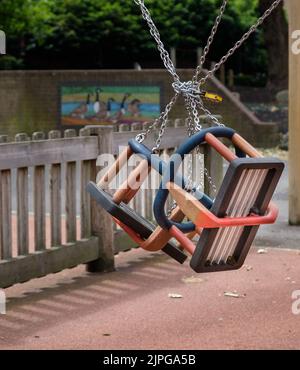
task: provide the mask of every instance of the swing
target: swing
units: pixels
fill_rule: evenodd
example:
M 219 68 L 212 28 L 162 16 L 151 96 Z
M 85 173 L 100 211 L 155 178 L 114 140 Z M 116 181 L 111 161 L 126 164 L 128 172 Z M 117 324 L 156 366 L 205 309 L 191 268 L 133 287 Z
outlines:
M 161 250 L 182 264 L 188 258 L 183 249 L 192 254 L 191 267 L 197 272 L 207 272 L 237 269 L 242 266 L 260 224 L 274 223 L 278 214 L 278 208 L 270 201 L 284 167 L 283 163 L 273 158 L 262 158 L 256 150 L 232 129 L 226 127 L 203 105 L 206 100 L 219 103 L 223 100 L 216 94 L 203 91 L 202 86 L 254 32 L 279 4 L 283 0 L 275 0 L 271 6 L 249 30 L 205 76 L 200 78 L 205 60 L 225 10 L 228 0 L 224 0 L 195 74 L 191 81 L 181 82 L 174 65 L 161 40 L 159 32 L 143 0 L 133 0 L 141 9 L 142 16 L 149 26 L 151 34 L 155 40 L 164 65 L 173 78 L 173 87 L 175 94 L 164 110 L 145 132 L 138 134 L 134 140 L 130 140 L 126 148 L 98 184 L 89 183 L 87 189 L 93 198 L 99 203 L 139 246 L 149 251 Z M 191 167 L 187 179 L 176 174 L 185 154 L 198 150 L 202 144 L 210 145 L 229 161 L 229 166 L 221 187 L 214 201 L 198 190 L 197 186 L 193 184 Z M 179 147 L 167 164 L 157 156 L 166 127 L 169 114 L 180 96 L 184 97 L 187 114 L 188 139 Z M 133 210 L 127 205 L 135 196 L 153 167 L 163 178 L 154 203 L 153 209 L 158 226 L 156 227 Z M 132 171 L 128 178 L 112 197 L 107 191 L 108 186 L 134 153 L 142 157 L 141 163 Z M 160 125 L 160 130 L 154 146 L 151 151 L 143 143 L 149 134 Z M 200 122 L 199 110 L 203 111 L 215 126 L 204 130 Z M 176 202 L 169 217 L 165 211 L 165 205 L 170 192 Z M 218 138 L 228 138 L 236 148 L 234 155 Z M 200 237 L 196 247 L 192 241 L 196 234 Z M 212 182 L 206 168 L 204 172 L 211 184 Z M 173 243 L 172 238 L 176 239 L 179 244 Z M 183 222 L 186 217 L 189 221 Z
M 155 226 L 138 214 L 127 205 L 139 190 L 142 183 L 145 179 L 151 169 L 151 166 L 161 174 L 168 165 L 157 156 L 152 156 L 152 152 L 144 145 L 139 143 L 135 140 L 130 140 L 127 148 L 123 151 L 109 170 L 97 184 L 90 182 L 87 187 L 87 190 L 94 199 L 112 216 L 114 221 L 127 232 L 130 237 L 142 248 L 149 251 L 156 251 L 161 250 L 180 263 L 184 263 L 187 257 L 187 255 L 173 243 L 169 242 L 172 237 L 169 232 L 159 227 L 155 228 Z M 144 159 L 131 173 L 128 178 L 116 192 L 112 197 L 106 190 L 112 181 L 133 154 L 138 154 Z M 204 194 L 194 189 L 196 197 L 209 209 L 212 205 L 212 200 Z M 172 221 L 180 222 L 186 216 L 177 208 L 172 212 L 171 217 Z M 185 188 L 186 180 L 177 175 L 175 180 Z M 191 237 L 195 235 L 192 232 Z
M 285 165 L 279 160 L 272 158 L 263 158 L 255 149 L 233 130 L 228 128 L 209 128 L 198 133 L 182 144 L 171 158 L 167 168 L 165 169 L 163 179 L 159 190 L 154 202 L 154 214 L 159 225 L 170 232 L 192 255 L 191 266 L 196 272 L 211 272 L 238 269 L 242 266 L 260 225 L 274 223 L 278 214 L 278 208 L 270 202 Z M 224 158 L 230 163 L 222 184 L 211 209 L 209 209 L 177 183 L 175 175 L 181 163 L 181 159 L 199 145 L 206 143 L 210 145 Z M 185 223 L 179 223 L 169 219 L 165 213 L 164 208 L 169 192 L 170 192 L 181 210 L 191 222 Z M 201 229 L 199 240 L 196 247 L 191 248 L 190 240 L 183 234 L 195 230 Z M 221 137 L 229 139 L 235 145 L 236 155 L 220 141 Z
M 112 216 L 114 221 L 126 231 L 129 236 L 140 246 L 143 247 L 143 243 L 148 239 L 155 230 L 155 226 L 138 214 L 127 205 L 139 190 L 142 182 L 147 176 L 151 168 L 145 158 L 132 172 L 128 178 L 116 192 L 112 197 L 107 191 L 109 185 L 134 153 L 129 145 L 120 155 L 114 164 L 99 182 L 97 185 L 91 181 L 87 186 L 87 190 L 90 194 L 97 202 L 102 207 Z M 171 237 L 164 237 L 165 242 L 160 243 L 159 248 L 180 263 L 184 263 L 187 257 L 184 252 L 172 243 L 168 243 Z M 181 221 L 181 218 L 174 217 L 174 220 Z M 161 231 L 164 235 L 169 232 Z

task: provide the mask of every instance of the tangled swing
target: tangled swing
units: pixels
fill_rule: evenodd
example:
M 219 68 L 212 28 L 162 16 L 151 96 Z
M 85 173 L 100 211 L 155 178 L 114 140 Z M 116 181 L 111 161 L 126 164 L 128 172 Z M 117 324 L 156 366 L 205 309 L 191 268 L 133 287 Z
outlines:
M 271 200 L 285 165 L 275 158 L 265 158 L 235 131 L 221 123 L 204 105 L 205 100 L 220 102 L 222 98 L 203 90 L 202 86 L 263 22 L 279 4 L 282 0 L 276 0 L 249 30 L 205 76 L 201 78 L 204 63 L 225 10 L 228 0 L 223 1 L 194 77 L 191 81 L 181 82 L 174 65 L 161 40 L 159 32 L 151 17 L 150 13 L 143 0 L 133 0 L 141 8 L 142 16 L 149 26 L 151 34 L 155 40 L 165 67 L 173 77 L 174 96 L 161 114 L 145 132 L 138 134 L 136 138 L 129 141 L 127 148 L 121 153 L 112 166 L 98 184 L 91 182 L 86 188 L 91 195 L 112 217 L 115 222 L 142 248 L 148 251 L 163 251 L 181 264 L 188 258 L 186 252 L 191 255 L 191 268 L 197 272 L 211 272 L 237 269 L 242 267 L 260 225 L 275 223 L 279 210 Z M 198 150 L 204 145 L 209 145 L 230 163 L 214 200 L 199 190 L 192 180 L 191 167 L 187 179 L 177 173 L 185 156 Z M 157 156 L 166 127 L 169 114 L 179 97 L 183 96 L 187 112 L 187 125 L 188 137 L 178 148 L 167 163 Z M 162 176 L 161 183 L 154 202 L 153 209 L 158 226 L 156 227 L 129 207 L 128 203 L 134 198 L 153 167 Z M 109 185 L 134 154 L 140 156 L 142 160 L 116 192 L 112 196 L 108 191 Z M 144 139 L 160 125 L 160 130 L 155 145 L 151 150 L 143 144 Z M 200 122 L 199 110 L 205 113 L 216 127 L 203 129 Z M 175 201 L 170 212 L 166 213 L 166 203 L 170 193 Z M 234 153 L 219 139 L 228 139 L 234 147 Z M 198 240 L 196 246 L 193 241 L 197 234 Z M 204 173 L 211 179 L 206 169 Z

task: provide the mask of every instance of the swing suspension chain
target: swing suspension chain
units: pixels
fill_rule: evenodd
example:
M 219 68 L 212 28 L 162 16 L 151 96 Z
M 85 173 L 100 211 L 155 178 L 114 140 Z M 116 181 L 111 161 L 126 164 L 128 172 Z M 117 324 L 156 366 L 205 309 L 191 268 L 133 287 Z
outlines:
M 155 145 L 152 149 L 153 154 L 154 153 L 158 151 L 160 147 L 162 139 L 164 135 L 167 123 L 168 116 L 170 111 L 171 111 L 177 100 L 180 94 L 176 93 L 171 100 L 167 105 L 165 109 L 155 121 L 150 125 L 146 131 L 141 133 L 136 136 L 136 140 L 140 143 L 142 143 L 153 130 L 160 124 L 161 124 L 159 133 L 155 143 Z
M 214 68 L 205 75 L 199 82 L 200 86 L 204 84 L 210 76 L 214 74 L 228 59 L 229 57 L 233 55 L 236 51 L 264 21 L 275 9 L 279 5 L 282 0 L 276 0 L 257 21 L 228 52 L 225 56 L 222 57 L 219 63 L 215 64 Z M 223 0 L 219 13 L 215 21 L 215 23 L 212 29 L 206 45 L 203 51 L 203 54 L 200 59 L 200 64 L 197 66 L 195 75 L 193 78 L 193 83 L 197 82 L 201 73 L 212 43 L 217 32 L 218 28 L 228 4 L 228 0 Z M 191 99 L 190 102 L 193 112 L 197 111 L 195 101 L 196 99 L 198 106 L 214 124 L 225 127 L 225 125 L 219 122 L 217 118 L 205 107 L 201 98 L 195 95 L 195 99 Z M 199 120 L 194 113 L 195 121 L 194 129 L 192 131 L 190 121 L 188 124 L 188 135 L 192 136 L 196 131 L 200 131 L 203 127 L 199 124 Z M 217 193 L 217 188 L 212 179 L 207 168 L 204 165 L 204 174 L 214 193 Z M 188 172 L 189 172 L 187 190 L 191 189 L 192 183 L 192 159 L 189 159 Z M 199 191 L 200 184 L 195 188 Z M 199 148 L 197 148 L 197 152 L 199 155 Z M 188 104 L 186 104 L 188 112 Z M 186 102 L 189 102 L 188 98 Z
M 156 42 L 157 43 L 157 47 L 160 53 L 161 58 L 165 66 L 165 67 L 173 77 L 174 81 L 176 81 L 180 82 L 180 79 L 176 71 L 176 69 L 171 59 L 169 54 L 161 40 L 161 37 L 159 31 L 156 26 L 153 20 L 152 19 L 150 12 L 144 3 L 144 0 L 133 0 L 136 4 L 140 6 L 141 11 L 143 19 L 146 21 L 149 27 L 150 31 L 150 33 Z
M 174 80 L 173 87 L 176 93 L 193 98 L 199 107 L 204 113 L 208 117 L 217 125 L 222 125 L 214 115 L 205 107 L 201 97 L 201 87 L 235 52 L 257 29 L 265 20 L 277 7 L 283 0 L 275 0 L 272 4 L 250 29 L 236 43 L 220 60 L 211 70 L 207 72 L 206 76 L 198 80 L 200 74 L 207 55 L 209 53 L 210 47 L 213 41 L 226 8 L 228 0 L 223 0 L 219 13 L 216 19 L 202 56 L 200 60 L 200 65 L 196 68 L 196 73 L 192 80 L 187 82 L 181 82 L 170 56 L 163 43 L 158 29 L 152 19 L 151 14 L 144 2 L 144 0 L 133 0 L 141 9 L 142 16 L 149 26 L 150 33 L 156 42 L 160 55 L 165 67 L 172 76 Z M 149 129 L 145 132 L 143 136 L 139 135 L 136 139 L 140 141 L 145 139 L 148 134 L 160 123 L 163 125 L 162 118 L 167 119 L 169 113 L 175 103 L 172 105 L 168 105 L 165 110 Z M 165 130 L 165 124 L 159 134 L 160 142 Z M 201 130 L 201 125 L 197 127 Z M 157 144 L 153 149 L 157 149 Z
M 181 82 L 174 65 L 161 39 L 159 31 L 152 19 L 150 12 L 144 3 L 144 0 L 134 0 L 135 3 L 140 6 L 143 19 L 147 22 L 150 30 L 150 33 L 156 42 L 161 58 L 166 69 L 170 73 L 174 80 L 172 85 L 175 92 L 175 96 L 167 106 L 158 119 L 156 119 L 152 125 L 144 132 L 136 136 L 136 140 L 140 143 L 144 141 L 149 134 L 160 124 L 160 130 L 155 145 L 152 149 L 153 152 L 157 151 L 160 147 L 161 141 L 166 129 L 166 124 L 169 114 L 176 102 L 179 95 L 186 97 L 191 96 L 193 100 L 200 99 L 200 93 L 199 84 L 195 81 Z M 197 108 L 196 100 L 192 108 L 194 113 Z M 201 129 L 200 121 L 196 120 L 197 128 Z
M 235 44 L 220 60 L 213 68 L 206 73 L 206 75 L 199 80 L 205 61 L 210 49 L 227 6 L 229 0 L 224 0 L 221 6 L 217 17 L 213 26 L 202 55 L 200 59 L 200 64 L 197 66 L 195 74 L 191 81 L 181 82 L 170 56 L 163 43 L 158 29 L 152 19 L 150 12 L 144 3 L 144 0 L 133 0 L 141 9 L 142 16 L 149 26 L 150 33 L 156 42 L 161 58 L 166 69 L 172 76 L 174 81 L 172 85 L 175 92 L 174 96 L 161 114 L 145 132 L 137 135 L 136 140 L 141 143 L 145 140 L 148 135 L 160 124 L 160 130 L 155 145 L 152 149 L 153 153 L 158 152 L 166 127 L 169 114 L 176 102 L 179 95 L 183 95 L 188 115 L 188 135 L 191 136 L 196 132 L 202 129 L 200 122 L 199 114 L 198 110 L 202 110 L 207 117 L 216 125 L 221 126 L 225 126 L 205 107 L 201 97 L 203 92 L 201 88 L 214 73 L 219 70 L 221 66 L 225 63 L 258 28 L 265 20 L 277 7 L 283 0 L 275 0 L 272 4 L 257 21 Z M 204 167 L 204 174 L 207 178 L 214 192 L 217 190 L 207 169 Z M 189 176 L 187 187 L 191 190 L 192 176 L 192 172 Z M 194 119 L 194 124 L 191 120 Z
M 197 109 L 197 105 L 195 100 L 188 95 L 185 98 L 185 103 L 188 114 L 187 123 L 187 129 L 189 137 L 193 136 L 197 131 L 201 131 L 202 127 L 200 121 L 199 113 Z M 197 184 L 193 182 L 193 153 L 190 154 L 192 155 L 188 157 L 188 162 L 187 173 L 188 171 L 187 180 L 184 189 L 188 192 L 192 194 L 197 190 L 201 190 L 201 184 Z M 217 188 L 213 181 L 212 177 L 210 175 L 208 169 L 204 166 L 203 174 L 206 178 L 211 187 L 212 191 L 216 194 L 217 192 Z M 177 203 L 174 199 L 171 206 L 167 212 L 167 216 L 170 217 L 172 212 L 177 206 Z M 214 116 L 207 110 L 207 114 L 213 121 L 218 119 Z M 199 145 L 196 149 L 196 155 L 200 155 L 201 153 Z M 221 126 L 225 126 L 224 124 L 218 124 Z
M 172 85 L 176 94 L 161 114 L 159 118 L 154 121 L 145 132 L 137 135 L 136 140 L 140 143 L 144 141 L 149 134 L 160 124 L 160 130 L 155 145 L 151 151 L 156 152 L 159 148 L 166 128 L 166 124 L 169 114 L 176 102 L 179 95 L 191 98 L 186 100 L 189 103 L 186 103 L 187 110 L 189 110 L 188 105 L 193 113 L 195 127 L 198 132 L 202 129 L 198 113 L 197 106 L 208 116 L 211 118 L 213 123 L 217 125 L 223 125 L 212 114 L 205 109 L 201 98 L 200 97 L 201 91 L 197 82 L 197 75 L 194 76 L 192 81 L 185 82 L 181 82 L 174 65 L 161 39 L 160 33 L 152 19 L 150 12 L 144 3 L 144 0 L 134 0 L 135 3 L 140 6 L 143 19 L 147 22 L 150 30 L 150 33 L 156 42 L 162 60 L 165 67 L 172 76 L 174 81 Z M 213 30 L 214 30 L 209 42 L 211 44 L 215 33 L 219 24 L 226 5 L 223 4 L 222 13 L 217 19 Z M 208 53 L 210 45 L 206 49 L 206 54 Z M 205 56 L 203 60 L 203 64 L 205 60 Z
M 198 79 L 202 71 L 207 56 L 209 52 L 220 23 L 225 12 L 228 0 L 224 0 L 220 8 L 218 16 L 216 18 L 206 45 L 203 51 L 203 54 L 200 59 L 200 64 L 197 66 L 195 74 L 192 80 L 194 84 L 197 84 Z M 211 119 L 212 123 L 219 126 L 225 126 L 224 124 L 220 123 L 218 119 L 205 107 L 203 101 L 200 96 L 196 96 L 195 100 L 193 104 L 196 110 L 200 108 L 207 117 Z M 195 128 L 194 133 L 203 129 L 199 122 L 195 122 Z M 208 181 L 213 181 L 209 175 Z M 213 183 L 212 186 L 215 190 L 216 188 Z M 207 174 L 208 174 L 207 168 L 205 169 Z
M 205 116 L 209 118 L 212 122 L 212 123 L 221 127 L 225 127 L 226 126 L 222 123 L 220 123 L 216 116 L 211 113 L 204 105 L 202 100 L 200 100 L 198 104 L 199 104 L 199 108 L 204 112 Z
M 201 131 L 202 127 L 200 124 L 200 120 L 195 101 L 191 99 L 192 114 L 190 119 L 194 116 L 195 125 L 191 122 L 188 123 L 188 136 L 190 137 L 194 135 L 197 131 Z M 201 185 L 196 185 L 198 184 L 193 183 L 193 158 L 189 156 L 188 170 L 188 174 L 187 191 L 191 191 L 194 187 L 195 190 L 200 190 Z M 213 180 L 209 173 L 208 169 L 204 165 L 203 173 L 211 187 L 214 193 L 217 193 L 217 188 L 213 181 Z M 217 122 L 218 125 L 225 127 L 225 125 L 220 123 L 219 122 L 216 117 L 211 114 L 209 110 L 203 107 L 207 111 L 206 115 L 210 117 L 212 121 Z M 201 153 L 199 145 L 196 149 L 196 155 L 200 155 Z
M 188 96 L 186 96 L 185 100 L 186 106 L 188 113 L 188 119 L 187 126 L 188 136 L 190 137 L 194 135 L 197 129 L 201 130 L 201 128 L 199 116 L 195 101 L 195 100 Z M 187 180 L 188 180 L 184 189 L 190 192 L 193 186 L 193 153 L 190 153 L 189 157 L 188 158 L 188 173 Z M 194 120 L 194 125 L 193 123 Z
M 237 49 L 239 49 L 246 40 L 255 32 L 270 15 L 279 5 L 282 1 L 283 0 L 275 0 L 271 5 L 257 21 L 250 28 L 241 38 L 241 39 L 237 41 L 233 47 L 221 58 L 219 62 L 215 64 L 213 68 L 209 71 L 207 73 L 205 77 L 201 78 L 199 82 L 200 86 L 204 84 L 207 80 L 210 77 L 217 71 L 218 71 L 223 64 L 235 53 Z M 224 15 L 224 10 L 223 13 Z
M 195 132 L 195 125 L 193 124 L 193 120 L 194 120 L 196 124 L 200 125 L 200 121 L 197 109 L 196 104 L 192 103 L 195 101 L 188 96 L 184 96 L 186 109 L 188 114 L 187 119 L 187 128 L 188 136 L 191 137 Z M 187 171 L 188 172 L 187 181 L 185 184 L 184 188 L 187 192 L 191 193 L 193 188 L 193 160 L 190 155 L 188 158 Z M 173 211 L 177 206 L 177 202 L 173 199 L 171 206 L 167 211 L 167 217 L 170 217 Z
M 203 51 L 203 53 L 200 59 L 200 63 L 197 67 L 195 76 L 194 76 L 192 81 L 197 82 L 201 73 L 208 54 L 210 50 L 210 48 L 214 40 L 214 38 L 216 34 L 220 23 L 224 14 L 227 4 L 227 0 L 223 0 L 223 2 L 220 9 L 219 14 L 216 19 L 213 27 L 212 28 L 210 35 L 207 41 L 207 43 Z

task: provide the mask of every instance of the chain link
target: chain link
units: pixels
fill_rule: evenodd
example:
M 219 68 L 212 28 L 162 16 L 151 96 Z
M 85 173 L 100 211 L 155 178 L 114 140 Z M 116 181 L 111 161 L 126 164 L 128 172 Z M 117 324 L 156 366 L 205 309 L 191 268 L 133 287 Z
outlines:
M 212 189 L 215 194 L 217 193 L 217 188 L 214 182 L 213 181 L 213 180 L 209 173 L 207 168 L 204 167 L 204 174 L 208 181 Z
M 140 143 L 142 143 L 153 130 L 160 124 L 161 124 L 157 140 L 156 139 L 155 145 L 152 149 L 152 153 L 157 152 L 157 151 L 160 147 L 162 139 L 163 138 L 166 127 L 169 114 L 173 107 L 175 105 L 179 95 L 180 94 L 176 93 L 168 104 L 165 109 L 155 121 L 150 125 L 146 131 L 141 133 L 137 135 L 135 139 Z
M 160 53 L 160 55 L 165 67 L 173 77 L 174 81 L 180 81 L 180 79 L 176 71 L 176 69 L 171 59 L 169 54 L 165 48 L 164 44 L 161 40 L 160 34 L 155 24 L 152 19 L 150 12 L 144 3 L 144 0 L 134 0 L 135 3 L 140 6 L 141 11 L 143 19 L 146 21 L 149 27 L 151 36 L 153 37 L 157 44 L 158 49 Z
M 202 129 L 199 116 L 199 110 L 202 110 L 206 116 L 211 120 L 213 124 L 225 127 L 204 105 L 201 95 L 201 87 L 241 46 L 257 29 L 264 21 L 276 8 L 283 0 L 275 0 L 272 4 L 250 29 L 235 44 L 214 66 L 211 70 L 207 72 L 205 76 L 199 80 L 205 61 L 227 6 L 229 0 L 224 0 L 221 6 L 200 60 L 200 64 L 196 68 L 195 74 L 191 81 L 181 82 L 170 56 L 163 43 L 159 32 L 152 18 L 150 13 L 143 0 L 133 0 L 141 9 L 142 16 L 149 26 L 150 33 L 156 42 L 161 58 L 165 67 L 172 76 L 174 81 L 172 86 L 175 92 L 174 96 L 161 114 L 149 127 L 146 131 L 136 136 L 136 140 L 140 143 L 144 141 L 149 134 L 160 124 L 159 134 L 152 151 L 157 152 L 160 147 L 165 131 L 169 114 L 181 94 L 184 98 L 186 107 L 188 114 L 188 135 L 191 136 Z M 213 183 L 212 177 L 209 174 L 208 170 L 204 167 L 204 174 L 207 178 L 214 192 L 218 191 Z M 192 174 L 189 163 L 189 174 L 187 190 L 191 189 L 192 179 Z M 175 203 L 169 213 L 176 207 Z
M 254 25 L 252 25 L 248 31 L 243 35 L 241 39 L 237 41 L 233 47 L 227 52 L 227 54 L 222 57 L 219 62 L 215 64 L 213 68 L 209 71 L 207 72 L 206 76 L 199 80 L 200 85 L 203 85 L 207 80 L 210 77 L 232 56 L 251 35 L 251 34 L 255 32 L 258 28 L 265 20 L 277 7 L 282 1 L 283 0 L 275 0 L 272 4 L 265 12 L 257 21 Z
M 187 126 L 188 136 L 190 137 L 194 134 L 195 128 L 195 127 L 193 123 L 193 117 L 197 122 L 199 125 L 200 121 L 196 105 L 193 98 L 190 95 L 186 94 L 184 96 L 186 109 L 188 114 L 187 121 Z M 193 187 L 193 161 L 191 157 L 189 155 L 188 160 L 188 164 L 187 173 L 188 171 L 187 181 L 185 184 L 184 189 L 190 193 Z M 167 217 L 170 217 L 173 211 L 177 206 L 177 203 L 174 199 L 170 208 L 167 212 Z
M 199 104 L 199 108 L 203 111 L 207 118 L 209 118 L 211 120 L 212 124 L 214 124 L 220 127 L 225 127 L 225 125 L 219 121 L 217 117 L 210 112 L 204 105 L 201 99 L 198 104 Z
M 186 108 L 188 112 L 188 123 L 187 128 L 188 136 L 190 137 L 194 135 L 195 131 L 195 126 L 192 121 L 198 120 L 197 121 L 199 125 L 199 118 L 198 113 L 194 99 L 186 95 L 185 100 Z M 193 158 L 191 158 L 192 153 L 188 158 L 188 172 L 187 181 L 185 185 L 185 190 L 188 190 L 187 191 L 191 189 L 193 184 Z
M 188 98 L 186 103 L 188 112 L 193 112 L 188 114 L 191 116 L 194 116 L 195 125 L 190 124 L 188 123 L 188 136 L 190 137 L 194 135 L 197 131 L 201 131 L 202 127 L 197 109 L 197 105 L 193 98 L 189 103 Z M 199 190 L 200 185 L 193 183 L 193 157 L 189 157 L 188 160 L 189 161 L 188 166 L 188 180 L 184 190 L 188 191 L 192 191 L 192 189 Z M 218 121 L 217 117 L 213 116 L 211 112 L 203 106 L 203 103 L 200 97 L 200 101 L 198 101 L 198 106 L 205 111 L 206 115 L 211 119 L 213 123 L 223 127 L 226 126 Z M 210 175 L 208 170 L 204 165 L 204 172 L 203 170 L 204 175 L 209 183 L 214 193 L 217 193 L 217 188 L 213 181 L 212 177 Z M 197 155 L 201 154 L 199 145 L 196 149 L 196 153 Z M 187 106 L 190 105 L 190 107 Z
M 194 83 L 198 80 L 203 68 L 203 66 L 206 60 L 206 58 L 210 50 L 210 48 L 214 40 L 214 38 L 217 32 L 218 28 L 223 16 L 226 9 L 227 4 L 227 0 L 223 0 L 223 2 L 220 9 L 219 14 L 216 19 L 213 27 L 212 28 L 210 35 L 207 41 L 207 43 L 203 51 L 203 53 L 200 59 L 200 64 L 197 66 L 195 75 L 193 78 Z

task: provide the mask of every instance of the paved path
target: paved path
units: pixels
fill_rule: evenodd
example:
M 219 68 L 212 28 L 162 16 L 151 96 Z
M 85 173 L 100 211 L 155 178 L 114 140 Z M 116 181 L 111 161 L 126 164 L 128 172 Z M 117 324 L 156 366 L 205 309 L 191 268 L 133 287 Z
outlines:
M 300 227 L 290 226 L 288 223 L 288 167 L 286 163 L 286 167 L 275 194 L 274 199 L 280 210 L 279 217 L 276 223 L 272 225 L 265 225 L 259 229 L 258 235 L 256 239 L 256 243 L 261 246 L 267 246 L 285 248 L 296 249 L 300 249 Z
M 0 317 L 0 348 L 67 349 L 172 349 L 237 348 L 300 348 L 300 316 L 292 315 L 292 292 L 300 287 L 300 252 L 276 249 L 270 249 L 267 254 L 258 254 L 255 247 L 246 261 L 246 267 L 239 271 L 215 274 L 194 275 L 188 265 L 181 266 L 164 256 L 148 254 L 141 250 L 121 254 L 117 259 L 118 271 L 113 273 L 92 275 L 85 272 L 82 266 L 77 268 L 7 289 L 9 300 L 7 317 Z M 240 294 L 241 298 L 226 297 L 223 292 L 236 292 Z M 182 299 L 168 298 L 169 293 L 182 294 Z

